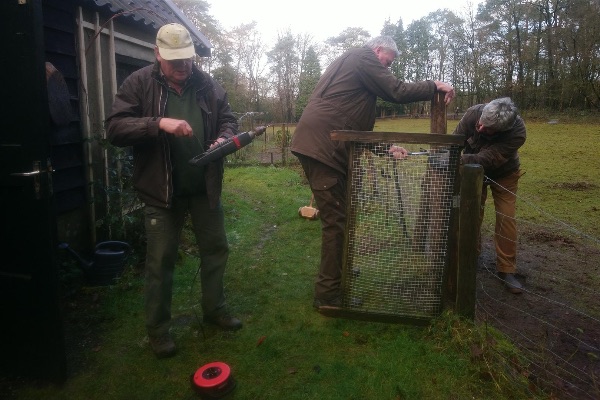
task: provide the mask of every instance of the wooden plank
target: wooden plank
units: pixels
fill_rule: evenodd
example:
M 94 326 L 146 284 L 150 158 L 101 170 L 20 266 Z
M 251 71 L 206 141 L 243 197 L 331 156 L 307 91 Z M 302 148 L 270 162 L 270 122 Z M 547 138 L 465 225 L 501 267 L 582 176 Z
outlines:
M 431 317 L 414 317 L 390 314 L 375 313 L 352 310 L 340 307 L 331 307 L 323 306 L 318 309 L 318 312 L 324 316 L 338 318 L 350 319 L 374 322 L 395 323 L 399 323 L 411 325 L 427 325 L 431 323 L 432 319 Z
M 378 132 L 364 131 L 342 130 L 335 130 L 330 133 L 331 140 L 342 141 L 353 141 L 365 143 L 379 143 L 383 142 L 394 143 L 438 144 L 443 145 L 462 145 L 464 142 L 464 137 L 457 135 L 450 135 L 435 133 L 419 133 L 397 132 Z

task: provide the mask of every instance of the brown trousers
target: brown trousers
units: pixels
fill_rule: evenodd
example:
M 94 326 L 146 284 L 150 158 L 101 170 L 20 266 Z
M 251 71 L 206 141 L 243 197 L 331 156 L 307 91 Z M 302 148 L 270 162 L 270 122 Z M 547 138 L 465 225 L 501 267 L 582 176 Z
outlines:
M 480 217 L 480 224 L 483 220 L 485 205 L 488 193 L 487 188 L 490 187 L 494 203 L 496 215 L 494 242 L 495 244 L 497 271 L 507 273 L 516 273 L 516 267 L 517 239 L 516 214 L 516 195 L 518 187 L 518 182 L 523 173 L 519 170 L 505 177 L 496 180 L 490 183 L 484 183 L 482 191 Z
M 321 224 L 321 250 L 319 272 L 315 282 L 315 290 L 314 297 L 319 300 L 328 301 L 338 298 L 342 295 L 342 264 L 345 226 L 346 220 L 346 176 L 337 170 L 311 158 L 297 154 L 310 185 L 319 212 Z

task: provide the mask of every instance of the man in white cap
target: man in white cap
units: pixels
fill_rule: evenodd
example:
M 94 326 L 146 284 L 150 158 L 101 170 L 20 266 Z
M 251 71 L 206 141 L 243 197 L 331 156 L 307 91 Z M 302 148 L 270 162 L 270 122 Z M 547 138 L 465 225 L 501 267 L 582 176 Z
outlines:
M 185 217 L 189 212 L 200 256 L 201 304 L 205 321 L 227 330 L 236 330 L 242 327 L 241 321 L 228 313 L 225 301 L 223 279 L 229 251 L 224 224 L 224 215 L 220 200 L 223 180 L 223 158 L 201 167 L 192 166 L 187 161 L 213 146 L 237 134 L 237 122 L 231 110 L 225 90 L 208 74 L 198 69 L 194 63 L 195 49 L 189 31 L 180 24 L 171 23 L 161 27 L 157 34 L 155 51 L 156 63 L 132 73 L 120 87 L 106 122 L 108 139 L 114 146 L 133 146 L 134 164 L 133 184 L 145 207 L 145 224 L 147 244 L 145 267 L 145 307 L 146 327 L 150 344 L 157 357 L 169 357 L 175 354 L 176 346 L 170 333 L 173 274 Z
M 499 277 L 510 292 L 517 294 L 522 292 L 522 285 L 515 276 L 516 272 L 517 231 L 516 226 L 516 196 L 519 179 L 522 175 L 518 150 L 526 141 L 526 127 L 511 99 L 506 97 L 493 100 L 486 104 L 479 104 L 471 107 L 467 110 L 453 133 L 464 136 L 465 144 L 462 159 L 463 164 L 480 164 L 484 170 L 485 178 L 482 191 L 480 225 L 482 221 L 489 186 L 493 196 L 496 214 L 495 234 L 494 238 L 496 254 L 496 267 Z

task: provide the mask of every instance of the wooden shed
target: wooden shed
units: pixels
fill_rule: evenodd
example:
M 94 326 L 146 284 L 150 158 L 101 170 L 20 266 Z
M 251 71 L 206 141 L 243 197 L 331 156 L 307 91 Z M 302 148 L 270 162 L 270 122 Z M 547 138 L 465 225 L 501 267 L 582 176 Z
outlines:
M 66 375 L 65 347 L 61 314 L 57 258 L 57 243 L 68 242 L 74 248 L 86 254 L 100 238 L 98 228 L 110 205 L 103 197 L 110 178 L 110 166 L 115 162 L 103 145 L 105 115 L 109 112 L 118 85 L 133 71 L 154 61 L 153 49 L 156 33 L 164 23 L 179 22 L 191 30 L 198 56 L 210 56 L 211 44 L 170 0 L 3 0 L 0 4 L 1 28 L 5 46 L 2 66 L 4 105 L 1 110 L 4 127 L 0 132 L 0 210 L 4 214 L 0 226 L 0 311 L 3 321 L 0 337 L 1 366 L 4 373 L 34 376 L 62 380 Z

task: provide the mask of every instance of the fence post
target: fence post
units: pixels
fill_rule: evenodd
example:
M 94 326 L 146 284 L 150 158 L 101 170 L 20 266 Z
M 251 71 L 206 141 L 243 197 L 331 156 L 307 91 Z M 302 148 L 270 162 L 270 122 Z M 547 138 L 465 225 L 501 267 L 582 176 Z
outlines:
M 456 310 L 458 314 L 468 318 L 473 319 L 475 315 L 476 285 L 476 275 L 478 259 L 478 245 L 480 224 L 479 224 L 481 200 L 481 194 L 483 183 L 483 169 L 481 165 L 475 164 L 465 164 L 462 169 L 462 176 L 460 192 L 459 241 L 457 283 Z
M 447 265 L 443 280 L 443 285 L 442 289 L 444 306 L 454 305 L 456 300 L 456 278 L 458 266 L 458 214 L 455 207 L 454 205 L 451 213 L 448 234 L 448 246 Z M 436 91 L 432 100 L 431 99 L 430 133 L 447 134 L 447 120 L 445 99 L 445 93 Z M 453 193 L 458 193 L 460 175 L 458 168 Z
M 444 92 L 435 91 L 431 104 L 431 121 L 430 132 L 443 134 L 447 133 L 446 105 L 444 100 L 445 96 Z
M 282 126 L 282 134 L 281 138 L 282 142 L 281 147 L 282 167 L 287 165 L 286 152 L 286 143 L 288 139 L 287 138 L 287 132 L 286 125 L 285 122 Z

